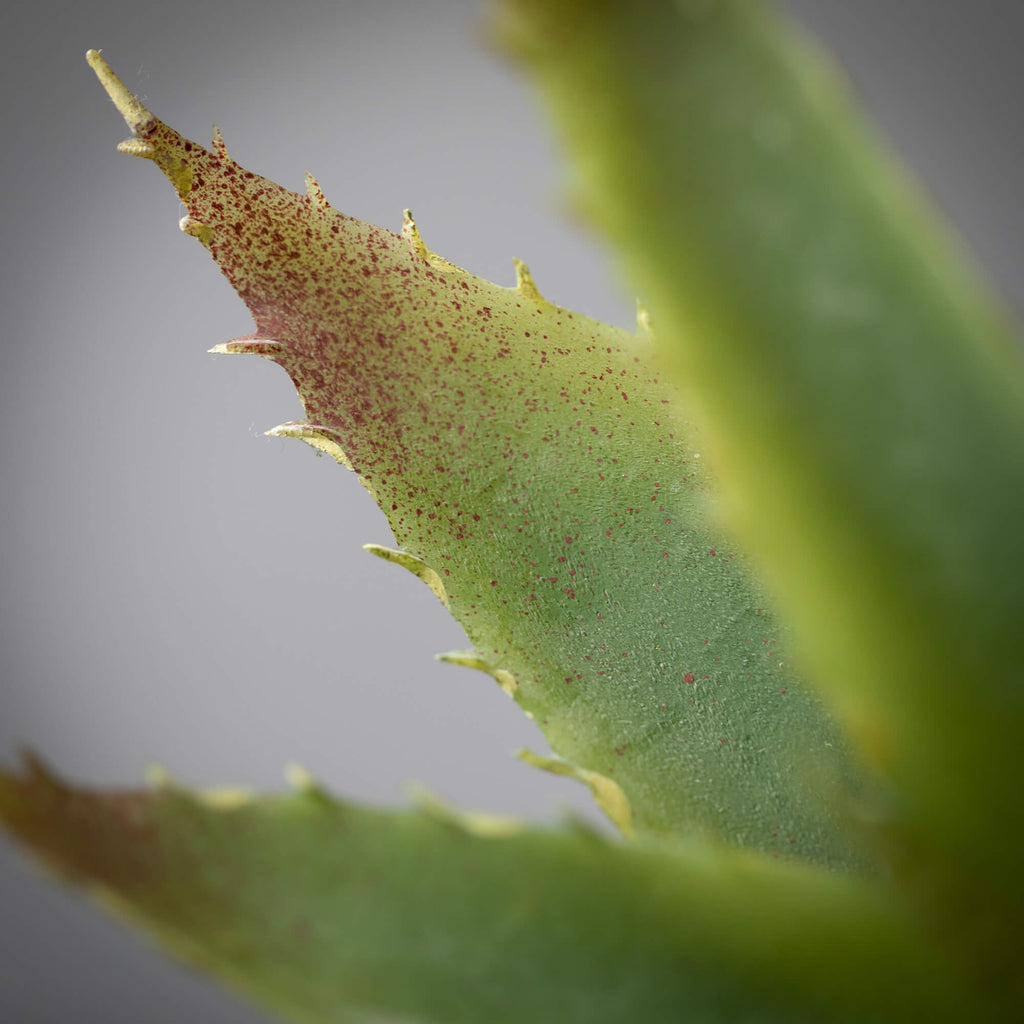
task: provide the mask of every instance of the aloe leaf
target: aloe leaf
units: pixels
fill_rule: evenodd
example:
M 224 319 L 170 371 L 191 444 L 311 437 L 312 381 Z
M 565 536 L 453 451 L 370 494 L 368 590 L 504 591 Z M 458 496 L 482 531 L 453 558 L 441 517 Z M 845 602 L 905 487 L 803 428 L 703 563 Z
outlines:
M 185 791 L 165 782 L 155 790 L 100 793 L 69 788 L 34 760 L 23 774 L 0 772 L 0 816 L 49 866 L 131 921 L 175 955 L 216 974 L 238 992 L 301 1024 L 407 1020 L 430 1022 L 547 1022 L 810 1021 L 955 1020 L 965 1004 L 953 971 L 933 959 L 885 889 L 850 876 L 736 853 L 616 844 L 578 828 L 543 831 L 422 811 L 384 812 L 338 802 L 305 778 L 294 794 L 262 797 Z
M 256 330 L 215 350 L 264 356 L 291 374 L 308 416 L 271 432 L 303 439 L 354 470 L 388 517 L 398 547 L 370 549 L 424 579 L 464 627 L 474 647 L 447 658 L 490 673 L 540 726 L 560 758 L 594 789 L 617 822 L 632 831 L 705 835 L 768 851 L 847 867 L 863 863 L 863 854 L 842 830 L 842 814 L 863 783 L 829 714 L 788 670 L 787 637 L 730 539 L 709 517 L 712 489 L 699 434 L 676 414 L 677 393 L 655 370 L 647 331 L 634 336 L 556 306 L 541 295 L 524 264 L 516 263 L 517 286 L 499 287 L 457 268 L 428 249 L 408 213 L 400 235 L 332 210 L 312 176 L 301 196 L 246 171 L 231 159 L 218 133 L 210 150 L 182 138 L 133 98 L 94 50 L 88 58 L 135 134 L 119 148 L 154 161 L 172 182 L 189 212 L 180 225 L 206 247 L 254 315 Z
M 739 536 L 763 566 L 802 642 L 801 659 L 849 724 L 863 751 L 892 784 L 883 826 L 905 881 L 918 890 L 946 935 L 995 989 L 1021 997 L 1015 935 L 1024 903 L 1020 868 L 1024 821 L 1018 751 L 1024 725 L 1019 646 L 1024 603 L 1024 378 L 1019 337 L 946 228 L 861 119 L 840 78 L 821 54 L 758 4 L 741 0 L 646 0 L 638 4 L 508 0 L 502 30 L 533 72 L 573 161 L 578 203 L 621 252 L 629 273 L 657 318 L 661 336 L 721 471 L 724 508 Z

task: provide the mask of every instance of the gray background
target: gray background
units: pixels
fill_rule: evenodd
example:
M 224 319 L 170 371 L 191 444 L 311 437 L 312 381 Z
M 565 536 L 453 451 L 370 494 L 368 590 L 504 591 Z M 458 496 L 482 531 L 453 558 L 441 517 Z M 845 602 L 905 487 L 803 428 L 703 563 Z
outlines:
M 389 529 L 353 476 L 300 444 L 262 437 L 262 430 L 301 414 L 286 376 L 263 360 L 209 357 L 207 347 L 249 330 L 248 314 L 195 241 L 177 232 L 180 204 L 156 169 L 113 150 L 127 132 L 82 59 L 86 47 L 97 46 L 161 118 L 203 143 L 216 119 L 236 160 L 295 190 L 309 167 L 335 206 L 364 219 L 397 228 L 403 205 L 412 206 L 429 246 L 478 274 L 511 285 L 513 255 L 527 259 L 542 290 L 558 303 L 629 326 L 634 299 L 618 290 L 607 257 L 564 212 L 554 151 L 522 80 L 484 47 L 474 0 L 295 0 L 287 5 L 189 0 L 160 5 L 120 2 L 9 4 L 3 16 L 3 250 L 0 394 L 0 757 L 10 762 L 19 743 L 30 742 L 70 777 L 95 784 L 134 784 L 154 760 L 188 783 L 279 788 L 283 763 L 297 759 L 339 792 L 380 803 L 400 803 L 406 780 L 417 779 L 459 805 L 552 820 L 568 804 L 592 815 L 586 794 L 509 758 L 518 745 L 546 749 L 540 735 L 486 676 L 433 662 L 432 653 L 464 645 L 462 634 L 424 586 L 359 550 L 362 541 L 389 543 Z M 805 0 L 787 5 L 837 49 L 871 108 L 1018 312 L 1024 307 L 1020 50 L 1024 3 L 972 0 Z M 0 841 L 0 1022 L 252 1022 L 265 1019 L 145 947 L 69 894 L 40 880 L 12 848 Z

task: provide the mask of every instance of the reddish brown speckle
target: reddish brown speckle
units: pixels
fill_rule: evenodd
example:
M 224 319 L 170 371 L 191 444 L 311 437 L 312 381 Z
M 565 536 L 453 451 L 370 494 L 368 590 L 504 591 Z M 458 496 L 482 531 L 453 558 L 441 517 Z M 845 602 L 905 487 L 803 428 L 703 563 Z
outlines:
M 700 475 L 688 476 L 672 434 L 647 414 L 668 403 L 665 390 L 643 367 L 634 338 L 614 343 L 615 330 L 547 308 L 521 310 L 510 292 L 462 273 L 442 272 L 416 254 L 402 236 L 355 220 L 244 172 L 224 155 L 213 168 L 204 149 L 184 144 L 195 183 L 187 201 L 191 218 L 211 226 L 216 260 L 254 313 L 257 337 L 273 337 L 281 347 L 280 362 L 294 379 L 310 418 L 332 432 L 388 514 L 397 542 L 443 575 L 456 617 L 473 623 L 482 650 L 494 644 L 495 662 L 514 666 L 528 698 L 533 682 L 538 698 L 558 678 L 547 665 L 577 665 L 582 672 L 563 676 L 564 685 L 581 684 L 573 696 L 552 690 L 566 707 L 600 676 L 626 693 L 640 678 L 657 679 L 650 693 L 638 697 L 619 740 L 635 734 L 644 708 L 679 706 L 669 693 L 701 637 L 709 635 L 707 621 L 690 623 L 671 599 L 671 567 L 697 567 L 703 542 L 697 529 L 683 530 L 688 508 L 673 495 L 678 481 L 697 491 Z M 641 590 L 662 594 L 659 648 L 637 646 Z M 558 587 L 560 575 L 543 576 L 553 557 L 580 589 Z M 601 535 L 622 540 L 619 562 L 603 558 Z M 539 627 L 523 636 L 507 623 L 514 614 Z M 665 474 L 674 492 L 663 496 L 652 473 Z M 560 536 L 578 563 L 556 552 Z M 499 629 L 487 621 L 496 611 L 506 617 Z M 567 624 L 552 627 L 559 603 Z M 551 723 L 564 731 L 566 719 L 551 712 Z M 681 680 L 692 685 L 698 676 L 687 670 Z M 539 598 L 528 589 L 547 580 Z M 630 740 L 613 749 L 622 758 Z M 486 571 L 500 573 L 486 587 Z

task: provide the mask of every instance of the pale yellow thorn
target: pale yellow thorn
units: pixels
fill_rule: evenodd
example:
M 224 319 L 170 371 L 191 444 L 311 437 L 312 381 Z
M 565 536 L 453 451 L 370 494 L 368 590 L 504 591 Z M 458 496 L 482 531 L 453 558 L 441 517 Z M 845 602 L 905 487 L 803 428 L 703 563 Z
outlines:
M 315 778 L 306 768 L 295 762 L 288 762 L 284 768 L 284 775 L 287 782 L 292 788 L 301 791 L 312 791 L 318 788 Z
M 212 144 L 213 150 L 221 159 L 229 159 L 226 145 L 221 132 L 218 127 L 214 124 L 212 135 Z
M 522 260 L 514 259 L 513 261 L 515 268 L 517 281 L 516 288 L 523 296 L 541 307 L 548 307 L 552 305 L 540 292 L 526 264 Z
M 123 154 L 135 156 L 146 159 L 154 159 L 156 155 L 157 151 L 156 147 L 151 143 L 142 139 L 133 137 L 119 143 L 117 147 L 118 152 Z
M 129 91 L 103 58 L 99 50 L 91 49 L 86 52 L 86 60 L 94 71 L 116 107 L 133 130 L 139 130 L 156 120 L 149 110 Z
M 475 650 L 463 650 L 441 653 L 435 655 L 436 660 L 481 671 L 496 680 L 507 695 L 514 698 L 518 685 L 512 673 L 505 669 L 494 667 Z
M 413 782 L 406 787 L 407 793 L 416 810 L 437 822 L 481 838 L 501 839 L 520 834 L 527 829 L 526 823 L 511 816 L 491 813 L 465 812 L 459 810 L 420 783 Z
M 249 789 L 242 787 L 225 786 L 197 792 L 193 794 L 202 804 L 213 809 L 230 811 L 256 802 L 256 795 Z
M 369 543 L 362 545 L 362 549 L 384 560 L 401 566 L 412 573 L 425 583 L 446 608 L 448 606 L 448 597 L 445 585 L 440 575 L 430 566 L 426 562 L 407 552 L 376 544 Z
M 620 786 L 610 778 L 598 772 L 577 766 L 557 756 L 550 757 L 539 755 L 527 749 L 522 749 L 516 753 L 520 759 L 541 769 L 555 774 L 573 778 L 587 785 L 596 801 L 603 811 L 620 830 L 625 837 L 631 839 L 635 838 L 632 810 L 627 796 Z
M 173 786 L 174 782 L 172 777 L 165 767 L 159 764 L 151 763 L 146 766 L 145 771 L 145 777 L 148 784 L 154 788 L 168 788 Z
M 341 465 L 350 470 L 354 468 L 347 455 L 339 443 L 336 435 L 327 429 L 303 422 L 289 422 L 273 428 L 265 432 L 266 436 L 277 437 L 288 437 L 300 439 L 316 449 L 332 457 Z M 226 349 L 221 351 L 230 351 Z
M 307 171 L 305 175 L 305 183 L 307 196 L 312 200 L 319 209 L 324 210 L 330 210 L 330 206 L 316 178 L 311 172 Z

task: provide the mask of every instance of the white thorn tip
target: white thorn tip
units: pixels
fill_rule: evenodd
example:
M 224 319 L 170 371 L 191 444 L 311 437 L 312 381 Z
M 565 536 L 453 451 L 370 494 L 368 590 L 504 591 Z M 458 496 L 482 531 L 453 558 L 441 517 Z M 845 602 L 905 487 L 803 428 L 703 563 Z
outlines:
M 235 339 L 214 346 L 206 351 L 211 354 L 255 354 L 266 358 L 275 359 L 285 348 L 278 342 L 267 339 Z
M 181 231 L 191 236 L 196 238 L 205 245 L 208 245 L 212 239 L 213 233 L 209 226 L 187 215 L 179 221 L 179 227 Z

